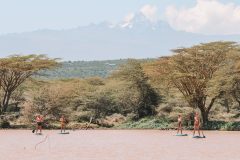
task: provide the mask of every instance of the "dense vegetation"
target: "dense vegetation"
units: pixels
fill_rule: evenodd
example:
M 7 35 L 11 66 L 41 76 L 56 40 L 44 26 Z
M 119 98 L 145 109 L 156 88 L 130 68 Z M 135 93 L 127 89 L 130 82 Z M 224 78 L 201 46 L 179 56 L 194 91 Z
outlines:
M 51 70 L 47 70 L 41 71 L 37 78 L 48 79 L 59 79 L 78 78 L 96 77 L 100 77 L 104 78 L 108 76 L 121 65 L 126 63 L 129 60 L 125 59 L 121 59 L 117 60 L 113 60 L 93 61 L 73 61 L 61 62 L 59 67 L 56 68 Z M 143 60 L 138 60 L 144 62 L 148 61 L 152 61 L 154 59 L 141 59 Z
M 188 129 L 192 129 L 194 111 L 201 113 L 203 125 L 206 129 L 240 130 L 240 50 L 239 45 L 233 42 L 213 42 L 211 43 L 201 44 L 188 48 L 183 48 L 173 49 L 174 55 L 167 57 L 162 57 L 158 59 L 136 60 L 131 59 L 127 60 L 84 62 L 70 62 L 58 63 L 56 59 L 50 59 L 46 57 L 33 55 L 27 56 L 16 56 L 0 59 L 0 75 L 1 127 L 29 127 L 33 125 L 33 119 L 36 114 L 40 114 L 44 115 L 49 127 L 54 128 L 59 127 L 58 118 L 64 113 L 70 122 L 68 128 L 79 128 L 86 127 L 87 123 L 91 122 L 91 127 L 137 128 L 146 128 L 175 129 L 177 117 L 180 113 L 184 120 L 184 127 Z M 43 79 L 42 75 L 51 75 Z M 7 104 L 5 97 L 8 97 Z M 41 78 L 38 77 L 40 72 Z

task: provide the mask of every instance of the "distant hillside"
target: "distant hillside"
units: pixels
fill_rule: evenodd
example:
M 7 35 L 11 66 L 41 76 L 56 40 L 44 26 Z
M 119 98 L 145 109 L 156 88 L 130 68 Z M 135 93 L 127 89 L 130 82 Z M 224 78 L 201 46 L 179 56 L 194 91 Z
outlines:
M 189 47 L 201 43 L 215 41 L 233 41 L 240 42 L 240 35 L 206 35 L 173 30 L 165 21 L 159 21 L 155 23 L 152 22 L 142 14 L 138 14 L 128 23 L 123 23 L 121 22 L 113 27 L 111 23 L 103 23 L 95 24 L 64 30 L 41 30 L 30 32 L 8 34 L 4 35 L 0 35 L 0 57 L 4 57 L 13 54 L 19 54 L 26 53 L 30 54 L 39 53 L 48 55 L 54 58 L 60 58 L 73 61 L 78 60 L 102 60 L 110 58 L 112 59 L 141 58 L 148 58 L 146 57 L 156 58 L 162 56 L 167 56 L 171 54 L 171 49 L 182 47 Z
M 127 59 L 122 59 L 118 60 L 114 60 L 94 61 L 71 61 L 63 62 L 61 65 L 61 66 L 54 70 L 40 72 L 42 73 L 39 74 L 44 76 L 40 76 L 40 78 L 55 79 L 75 78 L 79 78 L 96 77 L 94 76 L 103 77 L 107 77 L 111 72 L 115 70 L 122 64 L 126 63 L 127 61 Z M 141 61 L 149 61 L 153 59 L 151 59 L 144 59 Z

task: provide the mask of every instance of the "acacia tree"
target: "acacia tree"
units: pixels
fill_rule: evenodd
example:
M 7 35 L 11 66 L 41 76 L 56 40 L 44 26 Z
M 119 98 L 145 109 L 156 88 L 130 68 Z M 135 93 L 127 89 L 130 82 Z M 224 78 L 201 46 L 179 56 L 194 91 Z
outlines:
M 22 56 L 14 55 L 16 56 L 11 56 L 7 58 L 1 58 L 0 61 L 0 87 L 3 91 L 3 97 L 1 101 L 0 108 L 2 113 L 6 112 L 7 108 L 9 104 L 9 101 L 14 91 L 28 78 L 37 73 L 41 70 L 45 69 L 49 69 L 53 67 L 57 66 L 58 63 L 57 63 L 56 59 L 51 59 L 47 57 L 44 55 L 30 55 Z
M 134 90 L 136 90 L 138 96 L 134 98 L 136 103 L 137 104 L 131 107 L 133 107 L 133 111 L 136 115 L 136 119 L 146 116 L 154 115 L 155 113 L 155 108 L 158 104 L 160 99 L 160 97 L 153 87 L 150 85 L 148 76 L 146 75 L 140 62 L 136 60 L 129 60 L 127 64 L 123 65 L 113 76 L 119 78 L 124 81 L 129 82 L 129 89 Z
M 240 58 L 236 59 L 236 56 L 234 56 L 237 62 L 236 63 L 233 68 L 233 72 L 235 76 L 233 78 L 233 83 L 231 88 L 230 89 L 230 93 L 235 101 L 238 103 L 239 108 L 240 110 Z
M 238 78 L 238 81 L 237 79 L 233 85 L 232 92 L 231 92 L 234 99 L 238 104 L 240 110 L 240 81 Z
M 216 84 L 224 86 L 228 79 L 225 72 L 224 78 L 220 78 L 222 79 L 216 83 L 218 74 L 222 68 L 226 69 L 230 69 L 230 67 L 223 67 L 228 66 L 230 62 L 227 55 L 236 52 L 238 46 L 233 42 L 212 42 L 194 46 L 189 48 L 183 48 L 172 50 L 176 54 L 171 57 L 166 57 L 159 60 L 157 69 L 159 74 L 169 85 L 178 89 L 182 94 L 185 99 L 191 107 L 198 108 L 201 112 L 202 117 L 204 125 L 208 122 L 209 118 L 208 117 L 210 111 L 216 99 L 220 96 L 225 92 L 224 87 L 219 87 L 211 93 L 211 92 L 214 87 L 211 86 L 213 83 L 216 89 Z M 225 70 L 226 72 L 230 72 L 230 70 Z

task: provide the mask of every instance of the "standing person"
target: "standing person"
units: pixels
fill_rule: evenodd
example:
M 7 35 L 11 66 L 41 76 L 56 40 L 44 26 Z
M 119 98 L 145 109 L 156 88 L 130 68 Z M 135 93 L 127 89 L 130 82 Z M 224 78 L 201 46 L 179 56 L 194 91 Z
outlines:
M 43 120 L 43 116 L 39 115 L 37 115 L 36 118 L 37 127 L 36 128 L 36 135 L 38 131 L 39 129 L 40 131 L 40 135 L 42 132 Z M 34 134 L 34 131 L 33 132 Z
M 177 133 L 178 135 L 179 131 L 180 131 L 182 135 L 182 116 L 180 115 L 178 115 L 178 126 Z
M 65 129 L 67 121 L 65 117 L 64 116 L 63 114 L 60 119 L 61 127 L 61 134 L 63 130 L 65 133 Z
M 195 136 L 195 131 L 198 131 L 198 135 L 200 136 L 200 120 L 198 112 L 196 112 L 194 118 L 194 127 L 193 136 Z

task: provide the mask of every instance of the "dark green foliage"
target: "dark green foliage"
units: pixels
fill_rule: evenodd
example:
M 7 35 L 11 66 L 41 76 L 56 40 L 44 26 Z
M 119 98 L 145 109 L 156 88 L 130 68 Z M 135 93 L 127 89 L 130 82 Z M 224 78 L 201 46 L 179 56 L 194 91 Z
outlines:
M 118 108 L 116 105 L 114 100 L 110 92 L 96 92 L 94 96 L 93 96 L 91 101 L 86 104 L 86 108 L 89 110 L 92 110 L 93 114 L 93 117 L 96 119 L 111 115 L 115 113 L 119 113 Z
M 217 121 L 209 121 L 209 123 L 202 129 L 213 130 L 219 130 L 234 131 L 240 131 L 240 122 L 233 122 Z
M 10 124 L 7 120 L 0 120 L 0 128 L 10 128 L 11 127 Z
M 100 77 L 104 78 L 108 76 L 121 65 L 126 63 L 129 60 L 125 59 L 121 59 L 119 60 L 114 60 L 94 61 L 74 61 L 62 62 L 60 66 L 57 69 L 45 71 L 40 72 L 40 75 L 45 75 L 44 77 L 40 76 L 40 78 L 47 78 L 45 77 L 46 75 L 48 79 L 56 79 L 75 78 L 81 78 L 96 77 Z M 145 62 L 150 61 L 152 61 L 152 59 L 143 59 L 139 61 L 141 61 Z
M 131 121 L 131 120 L 127 122 L 122 124 L 119 126 L 116 127 L 119 128 L 127 128 L 132 129 L 130 128 L 141 129 L 161 129 L 163 130 L 174 129 L 174 125 L 172 125 L 170 121 L 168 119 L 156 117 L 147 117 L 143 118 L 137 121 Z
M 160 98 L 158 94 L 155 90 L 150 84 L 149 82 L 149 78 L 147 76 L 144 72 L 142 66 L 140 62 L 136 60 L 129 60 L 127 64 L 123 65 L 113 76 L 114 77 L 129 82 L 129 89 L 132 90 L 136 91 L 138 95 L 135 99 L 135 105 L 131 106 L 133 107 L 133 111 L 136 115 L 135 119 L 138 119 L 146 116 L 150 116 L 156 114 L 155 107 L 158 105 Z
M 14 104 L 10 104 L 7 109 L 6 112 L 19 112 L 20 111 L 20 107 L 18 107 L 18 106 Z
M 152 87 L 148 84 L 145 85 L 147 86 L 141 87 L 139 92 L 142 93 L 140 98 L 141 98 L 139 105 L 139 107 L 137 109 L 138 118 L 144 117 L 145 116 L 154 115 L 156 113 L 155 108 L 158 104 L 159 97 L 158 96 L 158 95 Z
M 64 62 L 60 63 L 62 64 L 61 66 L 54 70 L 52 70 L 40 72 L 40 75 L 47 75 L 47 78 L 52 79 L 57 79 L 74 78 L 78 78 L 97 77 L 107 77 L 112 71 L 117 69 L 120 64 L 122 64 L 126 63 L 127 60 L 108 60 L 104 61 L 72 61 Z M 40 77 L 43 78 L 45 77 Z
M 82 114 L 77 117 L 77 122 L 89 122 L 92 116 L 92 114 L 90 113 L 86 114 Z

